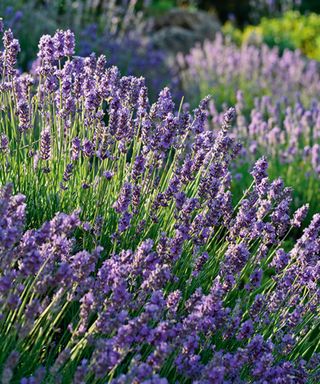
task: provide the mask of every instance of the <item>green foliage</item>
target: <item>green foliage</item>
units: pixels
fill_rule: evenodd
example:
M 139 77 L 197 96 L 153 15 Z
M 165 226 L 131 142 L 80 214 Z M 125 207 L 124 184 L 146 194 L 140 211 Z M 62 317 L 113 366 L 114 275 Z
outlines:
M 160 0 L 158 1 L 152 1 L 152 3 L 150 5 L 150 10 L 153 12 L 161 12 L 169 10 L 175 6 L 175 1 L 173 0 Z
M 152 14 L 157 14 L 166 12 L 172 9 L 172 8 L 181 7 L 194 9 L 198 7 L 198 1 L 196 0 L 152 0 L 145 8 L 146 12 Z
M 313 59 L 320 60 L 320 15 L 313 13 L 306 15 L 302 15 L 298 12 L 292 11 L 288 11 L 280 18 L 262 18 L 261 22 L 256 26 L 249 25 L 242 31 L 236 28 L 228 21 L 223 28 L 223 32 L 238 44 L 244 43 L 257 44 L 264 43 L 271 47 L 278 46 L 282 52 L 286 49 L 298 49 L 308 57 Z

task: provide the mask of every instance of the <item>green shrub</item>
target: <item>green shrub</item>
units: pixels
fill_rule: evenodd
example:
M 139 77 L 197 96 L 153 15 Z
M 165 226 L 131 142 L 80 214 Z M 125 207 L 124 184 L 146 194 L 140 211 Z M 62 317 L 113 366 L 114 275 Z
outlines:
M 262 18 L 260 23 L 256 26 L 249 25 L 242 31 L 236 28 L 230 23 L 226 23 L 222 31 L 238 44 L 244 43 L 257 44 L 264 43 L 271 47 L 278 46 L 281 51 L 288 49 L 299 49 L 304 54 L 310 58 L 320 60 L 320 15 L 313 13 L 306 15 L 302 15 L 298 12 L 290 11 L 284 14 L 282 18 Z

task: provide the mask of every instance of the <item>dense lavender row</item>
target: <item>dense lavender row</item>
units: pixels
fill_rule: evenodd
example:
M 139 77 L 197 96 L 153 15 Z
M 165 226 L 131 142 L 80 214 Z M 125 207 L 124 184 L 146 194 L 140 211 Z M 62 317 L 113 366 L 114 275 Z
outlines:
M 238 185 L 246 186 L 250 180 L 245 177 L 245 170 L 258 158 L 263 155 L 267 156 L 270 161 L 270 174 L 274 177 L 281 176 L 288 185 L 293 185 L 295 192 L 295 206 L 308 201 L 310 205 L 311 212 L 316 212 L 319 206 L 320 172 L 320 103 L 314 100 L 309 107 L 304 107 L 300 100 L 295 103 L 289 103 L 287 99 L 282 99 L 275 103 L 270 96 L 255 99 L 255 105 L 248 115 L 248 111 L 242 90 L 238 91 L 236 105 L 237 117 L 236 122 L 232 130 L 232 134 L 243 142 L 242 154 L 234 164 L 233 173 L 238 180 Z M 209 125 L 212 129 L 219 129 L 223 116 L 223 112 L 219 112 L 218 107 L 212 100 L 209 105 L 210 116 Z
M 216 97 L 219 104 L 236 101 L 235 95 L 237 90 L 243 90 L 249 107 L 253 107 L 255 97 L 265 95 L 278 99 L 285 97 L 294 102 L 298 96 L 302 102 L 309 102 L 319 94 L 320 86 L 319 64 L 315 61 L 305 59 L 299 51 L 292 51 L 286 50 L 281 57 L 277 48 L 270 48 L 265 45 L 258 47 L 251 45 L 243 45 L 239 48 L 234 44 L 229 42 L 222 35 L 218 35 L 213 42 L 207 41 L 203 45 L 194 47 L 187 56 L 178 54 L 177 61 L 181 69 L 181 79 L 185 92 L 191 95 L 198 95 L 204 92 L 206 94 L 212 92 Z
M 171 235 L 164 233 L 142 240 L 137 247 L 112 252 L 107 260 L 102 263 L 103 250 L 99 245 L 90 253 L 84 250 L 77 251 L 77 241 L 70 236 L 74 229 L 83 227 L 76 212 L 69 215 L 59 214 L 36 230 L 22 231 L 25 224 L 25 199 L 23 195 L 11 196 L 10 185 L 2 190 L 0 199 L 1 257 L 0 289 L 1 297 L 1 350 L 0 359 L 2 383 L 19 382 L 24 383 L 91 383 L 100 382 L 123 383 L 164 383 L 172 382 L 215 383 L 317 383 L 319 378 L 319 356 L 315 354 L 318 318 L 315 314 L 319 307 L 318 262 L 320 215 L 315 215 L 312 222 L 290 252 L 285 252 L 278 240 L 290 224 L 287 214 L 289 197 L 287 191 L 277 182 L 269 183 L 265 173 L 265 164 L 261 160 L 253 170 L 255 182 L 254 188 L 242 202 L 238 212 L 230 222 L 230 208 L 220 213 L 221 218 L 211 217 L 216 211 L 207 210 L 205 216 L 199 199 L 183 197 L 183 192 L 176 194 L 172 224 L 176 228 Z M 300 226 L 306 210 L 304 206 L 291 221 L 292 226 Z M 211 221 L 209 232 L 203 227 L 200 236 L 198 223 L 202 220 Z M 227 221 L 225 237 L 220 236 L 223 221 Z M 262 220 L 268 210 L 272 212 L 270 221 Z M 217 204 L 217 196 L 209 198 L 209 202 Z M 216 163 L 210 169 L 217 171 Z M 218 233 L 212 236 L 214 227 Z
M 313 212 L 317 209 L 320 186 L 319 172 L 320 168 L 320 107 L 318 99 L 320 83 L 319 63 L 305 59 L 298 51 L 294 52 L 286 51 L 283 56 L 279 56 L 278 50 L 265 47 L 243 46 L 239 49 L 232 44 L 228 44 L 220 35 L 214 42 L 206 42 L 203 47 L 195 47 L 188 56 L 177 58 L 184 69 L 181 74 L 184 90 L 187 94 L 200 96 L 212 91 L 215 102 L 210 104 L 211 127 L 218 128 L 222 118 L 221 106 L 224 102 L 236 104 L 237 119 L 233 132 L 245 145 L 245 151 L 240 163 L 249 163 L 265 154 L 270 160 L 270 171 L 272 175 L 282 177 L 287 184 L 293 185 L 297 193 L 298 203 L 309 200 Z
M 22 51 L 18 58 L 18 67 L 35 69 L 39 60 L 34 61 L 37 49 L 37 42 L 42 34 L 53 33 L 61 25 L 66 25 L 74 31 L 79 41 L 76 54 L 82 56 L 88 56 L 93 52 L 106 55 L 109 65 L 115 65 L 126 75 L 145 76 L 151 98 L 155 99 L 159 90 L 167 84 L 173 71 L 166 62 L 166 55 L 152 44 L 146 35 L 146 23 L 143 12 L 135 10 L 137 0 L 131 0 L 119 2 L 114 0 L 100 3 L 86 1 L 82 3 L 69 0 L 61 5 L 60 12 L 55 1 L 42 4 L 32 0 L 22 6 L 18 0 L 9 1 L 3 0 L 5 2 L 0 4 L 0 16 L 3 16 L 6 29 L 14 30 L 16 35 L 19 36 Z M 28 30 L 28 35 L 24 32 Z
M 4 383 L 161 383 L 298 383 L 317 382 L 319 374 L 319 287 L 320 215 L 316 214 L 292 249 L 287 249 L 285 241 L 293 228 L 300 227 L 309 207 L 303 206 L 290 218 L 291 191 L 279 179 L 272 181 L 267 176 L 267 162 L 263 157 L 253 166 L 251 186 L 236 206 L 232 205 L 230 166 L 242 148 L 228 133 L 236 111 L 231 108 L 224 113 L 221 128 L 218 132 L 205 130 L 209 99 L 205 98 L 191 115 L 183 106 L 177 113 L 168 88 L 162 91 L 156 103 L 150 106 L 143 78 L 121 77 L 116 67 L 105 68 L 105 57 L 71 58 L 74 52 L 74 35 L 69 31 L 57 31 L 54 36 L 43 36 L 40 41 L 38 75 L 18 75 L 15 66 L 19 45 L 11 31 L 4 31 L 4 50 L 1 55 L 1 139 L 0 160 L 2 189 L 0 203 L 0 329 L 1 335 L 0 374 Z M 12 189 L 25 195 L 10 193 Z

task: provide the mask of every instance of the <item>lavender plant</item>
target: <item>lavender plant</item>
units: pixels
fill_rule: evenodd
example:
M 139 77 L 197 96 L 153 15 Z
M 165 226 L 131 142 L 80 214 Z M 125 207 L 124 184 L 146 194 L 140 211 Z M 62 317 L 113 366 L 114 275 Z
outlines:
M 197 46 L 185 57 L 180 55 L 178 59 L 182 68 L 181 77 L 183 88 L 187 94 L 192 94 L 199 98 L 211 90 L 215 100 L 208 106 L 211 117 L 210 129 L 218 129 L 223 118 L 223 107 L 225 103 L 236 105 L 237 120 L 232 133 L 246 143 L 243 155 L 234 172 L 238 176 L 244 175 L 242 183 L 238 182 L 240 195 L 244 185 L 249 185 L 250 181 L 245 175 L 250 164 L 264 154 L 270 161 L 270 174 L 275 177 L 281 176 L 286 184 L 293 185 L 296 191 L 296 206 L 306 201 L 311 202 L 311 212 L 316 213 L 318 205 L 318 193 L 320 189 L 319 169 L 319 104 L 318 99 L 319 89 L 319 66 L 315 61 L 307 60 L 297 51 L 293 52 L 287 51 L 281 57 L 276 49 L 271 49 L 267 47 L 243 46 L 239 48 L 218 36 L 214 42 L 206 42 L 203 47 Z
M 11 31 L 4 31 L 4 50 L 1 55 L 1 130 L 0 263 L 0 330 L 1 334 L 0 373 L 2 382 L 39 383 L 227 383 L 313 383 L 319 380 L 319 289 L 320 215 L 316 214 L 298 241 L 289 250 L 285 242 L 293 228 L 301 226 L 308 207 L 304 206 L 290 217 L 291 191 L 279 180 L 270 181 L 267 174 L 268 164 L 263 157 L 253 166 L 251 186 L 236 204 L 232 203 L 230 167 L 242 148 L 228 133 L 235 114 L 234 108 L 225 111 L 219 132 L 205 130 L 209 98 L 205 98 L 191 115 L 183 106 L 177 112 L 168 87 L 161 92 L 157 101 L 150 106 L 143 78 L 121 77 L 116 67 L 105 68 L 105 57 L 72 58 L 75 42 L 72 32 L 58 30 L 54 36 L 44 35 L 39 42 L 39 67 L 37 75 L 19 74 L 14 67 L 19 46 Z
M 80 39 L 78 53 L 82 56 L 87 56 L 92 52 L 106 55 L 109 65 L 116 65 L 121 71 L 127 75 L 132 75 L 137 77 L 144 76 L 149 90 L 149 96 L 152 100 L 156 100 L 158 94 L 161 89 L 170 83 L 175 92 L 174 96 L 178 95 L 179 91 L 175 83 L 175 71 L 169 64 L 166 53 L 155 47 L 153 43 L 146 37 L 146 33 L 136 29 L 130 30 L 126 34 L 120 33 L 111 33 L 109 29 L 105 28 L 101 31 L 95 23 L 87 26 L 83 29 L 79 35 Z
M 241 139 L 244 145 L 241 154 L 233 168 L 233 172 L 236 176 L 239 189 L 238 193 L 242 194 L 243 186 L 250 185 L 250 178 L 246 177 L 246 171 L 255 160 L 264 155 L 271 159 L 270 174 L 274 177 L 280 176 L 285 180 L 286 184 L 293 185 L 295 190 L 295 198 L 294 205 L 298 206 L 307 201 L 310 203 L 310 212 L 316 213 L 318 206 L 318 194 L 320 187 L 319 137 L 320 133 L 318 126 L 319 120 L 319 104 L 315 99 L 309 107 L 304 107 L 299 98 L 293 104 L 284 99 L 274 102 L 270 96 L 255 99 L 255 106 L 248 115 L 243 93 L 240 90 L 237 94 L 237 101 L 236 105 L 237 115 L 236 123 L 233 129 L 233 135 Z M 214 129 L 218 129 L 219 125 L 223 118 L 223 113 L 219 113 L 213 101 L 210 106 L 210 126 Z
M 237 89 L 242 91 L 249 108 L 254 107 L 254 98 L 266 95 L 279 99 L 285 97 L 294 102 L 298 93 L 302 103 L 307 103 L 316 98 L 319 92 L 319 63 L 313 60 L 308 60 L 298 51 L 285 50 L 281 56 L 277 47 L 270 48 L 263 44 L 259 47 L 245 44 L 239 48 L 221 35 L 217 35 L 214 41 L 206 41 L 202 46 L 198 45 L 192 49 L 188 55 L 178 54 L 177 63 L 181 71 L 181 83 L 186 94 L 195 95 L 196 101 L 199 95 L 213 94 L 218 104 L 221 105 L 225 102 L 231 104 L 235 104 Z
M 94 55 L 84 59 L 77 57 L 72 60 L 70 58 L 74 53 L 74 35 L 69 31 L 58 31 L 53 37 L 46 35 L 41 38 L 39 45 L 40 49 L 38 57 L 40 63 L 34 76 L 24 74 L 19 76 L 14 68 L 19 47 L 18 41 L 14 39 L 11 31 L 5 31 L 3 40 L 5 49 L 2 54 L 3 72 L 1 93 L 4 103 L 2 113 L 2 154 L 3 167 L 2 180 L 3 184 L 13 178 L 17 180 L 16 188 L 21 191 L 34 190 L 34 211 L 40 214 L 38 223 L 51 216 L 59 208 L 63 209 L 75 204 L 85 205 L 87 210 L 95 217 L 97 196 L 107 189 L 108 179 L 103 176 L 105 172 L 116 172 L 126 161 L 128 154 L 134 155 L 141 148 L 133 140 L 134 134 L 139 130 L 141 116 L 148 107 L 148 100 L 143 78 L 121 77 L 116 67 L 105 68 L 106 59 L 103 55 L 96 59 Z M 35 206 L 41 202 L 40 190 L 46 190 L 51 197 L 48 211 L 38 211 Z M 79 188 L 77 197 L 74 196 L 75 182 Z M 106 196 L 100 204 L 108 206 Z M 67 55 L 69 58 L 62 63 Z M 163 91 L 164 98 L 167 91 Z
M 170 80 L 170 75 L 172 71 L 167 63 L 165 54 L 154 46 L 146 37 L 145 8 L 144 2 L 140 2 L 138 11 L 137 0 L 107 1 L 67 0 L 62 2 L 30 0 L 26 2 L 18 0 L 3 0 L 0 5 L 0 14 L 4 19 L 5 27 L 14 30 L 19 39 L 22 49 L 18 59 L 18 66 L 24 70 L 37 67 L 38 61 L 34 61 L 37 50 L 37 42 L 43 34 L 52 34 L 59 28 L 71 28 L 79 40 L 76 55 L 87 56 L 93 52 L 106 55 L 109 65 L 117 64 L 120 70 L 127 75 L 133 75 L 138 77 L 142 75 L 147 78 L 147 85 L 154 101 L 161 88 L 168 84 Z

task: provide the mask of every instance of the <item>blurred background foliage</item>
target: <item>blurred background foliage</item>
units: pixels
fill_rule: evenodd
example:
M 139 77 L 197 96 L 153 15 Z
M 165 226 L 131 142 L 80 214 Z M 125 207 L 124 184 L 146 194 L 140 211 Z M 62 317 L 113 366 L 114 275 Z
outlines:
M 236 44 L 263 42 L 270 46 L 279 45 L 281 52 L 285 49 L 299 49 L 310 58 L 319 59 L 320 53 L 320 15 L 320 0 L 177 0 L 48 0 L 0 0 L 0 15 L 5 21 L 6 27 L 11 27 L 16 33 L 21 45 L 20 64 L 24 70 L 31 66 L 31 61 L 37 50 L 37 45 L 41 35 L 47 33 L 51 34 L 58 28 L 70 28 L 79 36 L 90 27 L 90 31 L 95 30 L 95 37 L 87 36 L 90 41 L 100 36 L 105 40 L 112 38 L 113 42 L 134 35 L 136 40 L 142 40 L 145 19 L 159 15 L 177 7 L 192 10 L 202 9 L 219 18 L 220 22 L 225 25 L 223 30 Z M 115 52 L 114 47 L 109 51 Z M 126 67 L 122 68 L 127 71 Z
M 159 12 L 166 11 L 174 7 L 183 7 L 196 8 L 217 13 L 221 21 L 225 22 L 230 19 L 230 17 L 235 19 L 239 25 L 243 26 L 249 23 L 256 22 L 263 16 L 272 16 L 279 15 L 288 10 L 294 9 L 304 13 L 313 12 L 320 13 L 320 4 L 319 0 L 272 0 L 268 1 L 264 0 L 190 0 L 153 0 L 145 1 L 141 0 L 137 3 L 140 8 L 143 3 L 151 10 L 155 12 Z
M 102 54 L 106 56 L 109 65 L 117 65 L 123 74 L 139 76 L 144 76 L 153 96 L 167 84 L 167 80 L 171 74 L 165 63 L 165 58 L 162 52 L 152 46 L 145 35 L 145 20 L 141 4 L 136 0 L 53 0 L 0 0 L 0 15 L 3 19 L 5 28 L 11 28 L 14 32 L 15 37 L 19 39 L 21 50 L 19 54 L 18 63 L 22 71 L 30 70 L 35 62 L 40 37 L 45 34 L 52 34 L 58 29 L 70 29 L 76 34 L 76 55 L 86 56 L 94 52 L 98 55 Z
M 278 46 L 281 53 L 286 49 L 294 50 L 298 49 L 309 58 L 320 60 L 320 15 L 313 13 L 303 15 L 296 11 L 286 11 L 281 18 L 269 18 L 263 17 L 258 25 L 249 25 L 242 29 L 237 28 L 232 22 L 228 21 L 223 27 L 223 31 L 225 35 L 230 36 L 231 40 L 239 45 L 243 43 L 257 45 L 264 43 L 271 47 Z

